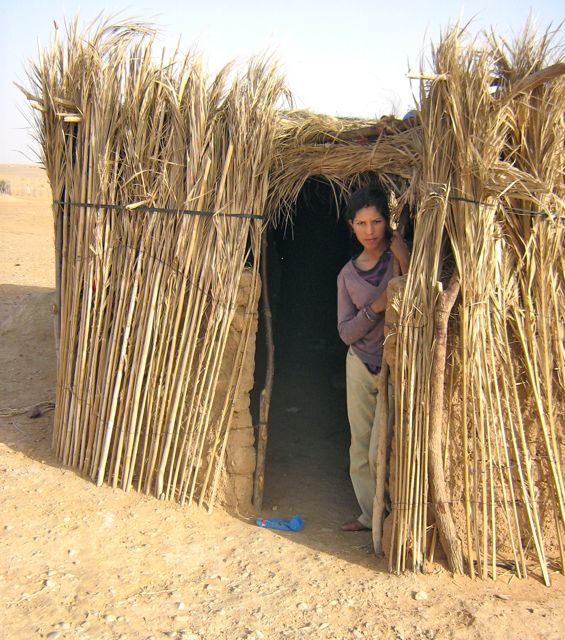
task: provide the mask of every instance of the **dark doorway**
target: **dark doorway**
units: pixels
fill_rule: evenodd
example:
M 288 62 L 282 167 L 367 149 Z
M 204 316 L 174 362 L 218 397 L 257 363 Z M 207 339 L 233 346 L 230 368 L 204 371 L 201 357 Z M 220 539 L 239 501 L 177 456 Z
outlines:
M 292 225 L 271 231 L 269 238 L 269 281 L 275 348 L 275 374 L 269 424 L 263 507 L 266 513 L 275 508 L 282 517 L 299 513 L 306 519 L 333 527 L 343 519 L 355 514 L 356 504 L 350 484 L 348 470 L 349 432 L 346 411 L 345 382 L 345 361 L 346 347 L 339 338 L 336 325 L 336 277 L 350 255 L 350 236 L 346 225 L 340 217 L 335 193 L 326 182 L 311 178 L 303 189 L 298 200 Z M 263 337 L 260 332 L 258 339 L 256 381 L 259 387 L 263 382 Z

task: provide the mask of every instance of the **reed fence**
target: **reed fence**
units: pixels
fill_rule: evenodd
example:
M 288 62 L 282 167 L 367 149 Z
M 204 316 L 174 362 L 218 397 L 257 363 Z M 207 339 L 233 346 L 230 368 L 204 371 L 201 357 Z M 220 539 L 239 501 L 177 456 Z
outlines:
M 547 553 L 549 545 L 559 558 L 557 565 L 564 572 L 563 536 L 565 523 L 563 467 L 564 357 L 563 329 L 565 320 L 564 271 L 564 151 L 565 63 L 551 63 L 551 33 L 538 38 L 528 28 L 515 43 L 503 43 L 493 34 L 486 43 L 464 43 L 465 34 L 454 28 L 433 51 L 433 74 L 423 83 L 420 104 L 423 140 L 421 194 L 415 222 L 414 252 L 399 317 L 397 342 L 396 453 L 391 570 L 422 569 L 434 546 L 427 530 L 434 521 L 453 571 L 496 578 L 501 566 L 523 577 L 533 565 L 548 585 L 552 566 Z M 444 399 L 446 324 L 452 308 L 448 347 L 452 373 L 448 397 Z M 441 348 L 443 362 L 433 359 Z M 445 315 L 443 328 L 437 313 Z
M 33 69 L 31 99 L 39 114 L 45 165 L 55 198 L 54 215 L 56 228 L 60 333 L 58 379 L 53 441 L 59 459 L 102 483 L 154 493 L 164 498 L 213 506 L 221 475 L 229 424 L 257 303 L 259 258 L 263 219 L 276 126 L 276 107 L 286 92 L 282 79 L 270 62 L 255 60 L 241 73 L 228 66 L 210 79 L 196 55 L 155 62 L 154 34 L 142 25 L 100 25 L 86 36 L 73 23 L 63 44 L 56 40 Z M 218 392 L 218 380 L 242 272 L 247 269 L 253 277 L 235 359 L 227 387 Z

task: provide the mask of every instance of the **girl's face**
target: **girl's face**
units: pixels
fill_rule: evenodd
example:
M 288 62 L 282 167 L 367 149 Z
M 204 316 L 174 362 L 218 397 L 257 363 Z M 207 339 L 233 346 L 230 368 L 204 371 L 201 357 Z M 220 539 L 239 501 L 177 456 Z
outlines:
M 370 206 L 358 210 L 354 217 L 353 221 L 348 221 L 356 238 L 363 247 L 369 251 L 377 249 L 382 249 L 386 241 L 386 236 L 387 224 L 385 219 L 375 206 Z

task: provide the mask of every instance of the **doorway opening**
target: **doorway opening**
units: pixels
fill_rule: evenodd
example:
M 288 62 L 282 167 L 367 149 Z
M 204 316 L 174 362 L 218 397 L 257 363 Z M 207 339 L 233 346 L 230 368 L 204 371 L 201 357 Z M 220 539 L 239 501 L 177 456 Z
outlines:
M 298 199 L 292 225 L 270 231 L 268 254 L 268 285 L 273 318 L 273 334 L 275 349 L 275 371 L 269 419 L 263 507 L 266 511 L 273 509 L 283 516 L 297 513 L 322 526 L 332 526 L 355 513 L 356 504 L 349 478 L 348 465 L 349 430 L 346 411 L 345 370 L 346 345 L 341 342 L 337 330 L 336 310 L 337 302 L 336 281 L 338 273 L 351 255 L 351 238 L 346 224 L 339 214 L 335 193 L 327 182 L 314 178 L 307 182 Z M 260 321 L 257 345 L 254 400 L 255 406 L 264 380 L 265 360 L 264 328 Z

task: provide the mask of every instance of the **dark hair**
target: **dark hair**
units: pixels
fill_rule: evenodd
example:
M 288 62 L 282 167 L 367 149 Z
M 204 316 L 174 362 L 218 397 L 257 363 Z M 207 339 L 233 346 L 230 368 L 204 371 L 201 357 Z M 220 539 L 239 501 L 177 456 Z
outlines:
M 351 196 L 349 202 L 344 214 L 346 221 L 353 222 L 358 211 L 364 208 L 373 207 L 381 214 L 385 221 L 386 225 L 386 235 L 389 240 L 392 236 L 392 230 L 390 226 L 390 211 L 387 196 L 381 191 L 374 187 L 366 187 L 356 190 Z

